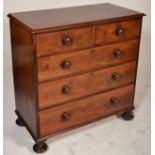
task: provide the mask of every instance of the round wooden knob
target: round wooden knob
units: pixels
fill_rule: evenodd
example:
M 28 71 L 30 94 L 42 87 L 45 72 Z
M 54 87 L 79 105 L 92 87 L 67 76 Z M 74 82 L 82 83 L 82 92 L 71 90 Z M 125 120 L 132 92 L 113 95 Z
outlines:
M 119 28 L 120 29 L 116 29 L 116 35 L 119 36 L 123 35 L 124 31 L 123 29 Z
M 62 40 L 62 44 L 65 46 L 69 46 L 72 45 L 73 41 L 73 39 L 69 36 L 63 36 Z
M 68 95 L 71 91 L 71 90 L 68 86 L 64 86 L 62 89 L 62 93 L 65 95 Z
M 63 61 L 61 64 L 62 69 L 67 69 L 71 66 L 71 62 L 67 61 Z
M 118 98 L 114 97 L 113 96 L 110 100 L 111 105 L 116 105 L 120 103 L 120 100 Z
M 61 117 L 63 121 L 68 121 L 70 118 L 70 114 L 68 112 L 64 112 Z
M 120 80 L 120 74 L 118 73 L 113 73 L 112 75 L 112 79 L 115 80 Z
M 118 49 L 117 48 L 114 52 L 114 57 L 119 58 L 123 57 L 122 56 L 122 54 L 120 50 Z

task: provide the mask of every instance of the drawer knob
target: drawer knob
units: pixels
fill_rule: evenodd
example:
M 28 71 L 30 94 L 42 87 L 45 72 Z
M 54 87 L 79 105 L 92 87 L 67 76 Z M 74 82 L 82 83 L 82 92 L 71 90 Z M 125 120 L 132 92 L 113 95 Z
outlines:
M 63 121 L 68 121 L 69 120 L 71 115 L 67 112 L 64 112 L 61 117 Z
M 117 29 L 116 30 L 116 35 L 119 36 L 123 35 L 124 31 L 123 29 L 119 28 Z
M 63 69 L 67 69 L 71 66 L 71 62 L 67 61 L 63 61 L 61 64 L 61 66 Z
M 114 52 L 114 57 L 119 58 L 123 57 L 122 56 L 122 54 L 120 50 L 118 49 L 117 48 Z
M 71 92 L 71 88 L 67 86 L 64 86 L 62 89 L 62 93 L 65 95 L 67 95 Z
M 118 73 L 113 73 L 112 75 L 112 79 L 118 81 L 116 80 L 120 80 L 120 74 Z
M 65 36 L 67 35 L 63 36 L 62 40 L 62 44 L 65 46 L 69 46 L 72 45 L 73 41 L 73 39 L 69 36 Z
M 120 100 L 118 98 L 114 97 L 113 96 L 110 100 L 111 105 L 116 105 L 120 103 Z

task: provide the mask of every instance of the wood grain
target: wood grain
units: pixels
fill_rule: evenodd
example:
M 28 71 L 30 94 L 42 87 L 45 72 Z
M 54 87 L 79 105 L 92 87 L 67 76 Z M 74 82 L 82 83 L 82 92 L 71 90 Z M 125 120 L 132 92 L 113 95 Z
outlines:
M 114 114 L 116 110 L 117 111 L 119 110 L 121 111 L 126 108 L 131 106 L 133 98 L 134 93 L 134 85 L 130 85 L 128 86 L 114 90 L 94 96 L 80 100 L 75 101 L 70 103 L 46 110 L 39 113 L 40 125 L 40 133 L 41 137 L 57 132 L 76 125 L 79 124 L 104 116 L 108 114 Z M 114 97 L 116 98 L 120 101 L 117 104 L 113 105 L 110 100 Z M 68 120 L 64 120 L 63 117 L 64 113 L 68 113 L 70 116 Z
M 96 26 L 95 33 L 95 43 L 96 45 L 101 44 L 113 43 L 114 42 L 126 40 L 135 38 L 140 36 L 141 28 L 141 19 L 135 19 L 137 20 L 132 20 L 116 22 L 107 24 L 103 24 Z M 122 35 L 117 35 L 116 32 L 118 29 L 122 29 L 123 31 Z
M 64 102 L 79 98 L 88 95 L 98 92 L 118 87 L 135 81 L 135 77 L 136 63 L 137 62 L 133 61 L 129 63 L 128 63 L 118 66 L 105 69 L 76 76 L 72 77 L 45 83 L 40 84 L 38 85 L 39 93 L 39 108 L 42 109 L 61 104 Z M 113 80 L 112 78 L 112 74 L 117 72 L 120 76 L 120 80 Z M 68 95 L 63 94 L 62 91 L 65 86 L 69 87 L 70 91 Z
M 39 82 L 52 79 L 56 79 L 54 78 L 70 75 L 74 75 L 72 74 L 81 72 L 80 73 L 85 71 L 89 71 L 93 69 L 104 67 L 108 67 L 113 65 L 117 65 L 128 61 L 136 59 L 138 54 L 138 40 L 133 40 L 129 41 L 113 44 L 100 47 L 86 50 L 84 50 L 72 53 L 65 54 L 54 56 L 46 57 L 38 59 L 38 78 Z M 63 69 L 61 65 L 64 61 L 70 62 L 71 66 L 67 69 Z M 121 53 L 121 57 L 116 57 L 114 54 L 118 49 Z
M 15 95 L 16 109 L 17 111 L 20 115 L 31 131 L 31 133 L 37 137 L 38 136 L 37 119 L 36 108 L 37 103 L 36 94 L 37 94 L 36 85 L 37 81 L 36 80 L 36 76 L 34 59 L 33 46 L 33 39 L 29 32 L 25 30 L 22 26 L 15 21 L 11 19 L 10 22 L 11 30 L 12 50 L 12 55 L 13 71 L 14 83 Z
M 88 28 L 83 28 L 70 30 L 57 32 L 51 33 L 41 34 L 36 36 L 36 40 L 37 44 L 36 46 L 37 54 L 38 57 L 43 56 L 50 54 L 63 53 L 67 52 L 71 50 L 83 48 L 90 47 L 94 46 L 93 45 L 93 31 L 91 27 L 86 27 Z M 64 36 L 70 37 L 72 39 L 72 43 L 71 45 L 65 46 L 62 42 L 62 40 Z
M 16 19 L 17 20 L 25 27 L 30 31 L 34 33 L 43 32 L 58 28 L 62 29 L 63 28 L 70 28 L 77 25 L 83 26 L 86 25 L 92 25 L 95 23 L 108 22 L 126 19 L 129 19 L 143 16 L 145 14 L 135 11 L 125 8 L 111 4 L 105 3 L 107 4 L 101 4 L 85 6 L 73 7 L 68 8 L 52 9 L 47 10 L 33 11 L 9 14 L 9 16 Z

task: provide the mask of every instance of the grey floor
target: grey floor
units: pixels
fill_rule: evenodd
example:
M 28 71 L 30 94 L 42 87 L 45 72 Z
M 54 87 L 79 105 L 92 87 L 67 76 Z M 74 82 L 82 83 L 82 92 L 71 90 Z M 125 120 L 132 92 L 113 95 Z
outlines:
M 74 130 L 58 136 L 52 138 L 47 141 L 49 148 L 45 155 L 150 155 L 150 83 L 145 81 L 146 80 L 142 78 L 144 73 L 139 71 L 138 74 L 135 102 L 136 109 L 135 110 L 135 120 L 128 122 L 124 121 L 114 116 L 108 118 Z M 21 128 L 15 125 L 16 116 L 14 113 L 14 95 L 13 90 L 12 75 L 11 71 L 5 71 L 4 74 L 4 155 L 28 155 L 35 154 L 32 149 L 33 141 L 28 133 L 25 128 Z

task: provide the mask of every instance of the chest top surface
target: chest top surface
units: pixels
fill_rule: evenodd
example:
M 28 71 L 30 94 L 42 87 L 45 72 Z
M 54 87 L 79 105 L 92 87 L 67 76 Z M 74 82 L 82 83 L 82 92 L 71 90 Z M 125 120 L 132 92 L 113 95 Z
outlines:
M 54 9 L 35 11 L 12 13 L 8 15 L 8 16 L 17 20 L 21 23 L 27 28 L 31 31 L 46 30 L 44 29 L 56 28 L 74 25 L 81 24 L 92 24 L 100 21 L 104 22 L 108 22 L 114 20 L 118 20 L 124 18 L 136 17 L 143 16 L 144 14 L 133 10 L 127 9 L 122 7 L 107 3 L 103 4 L 101 4 L 84 6 L 72 7 L 68 8 Z

